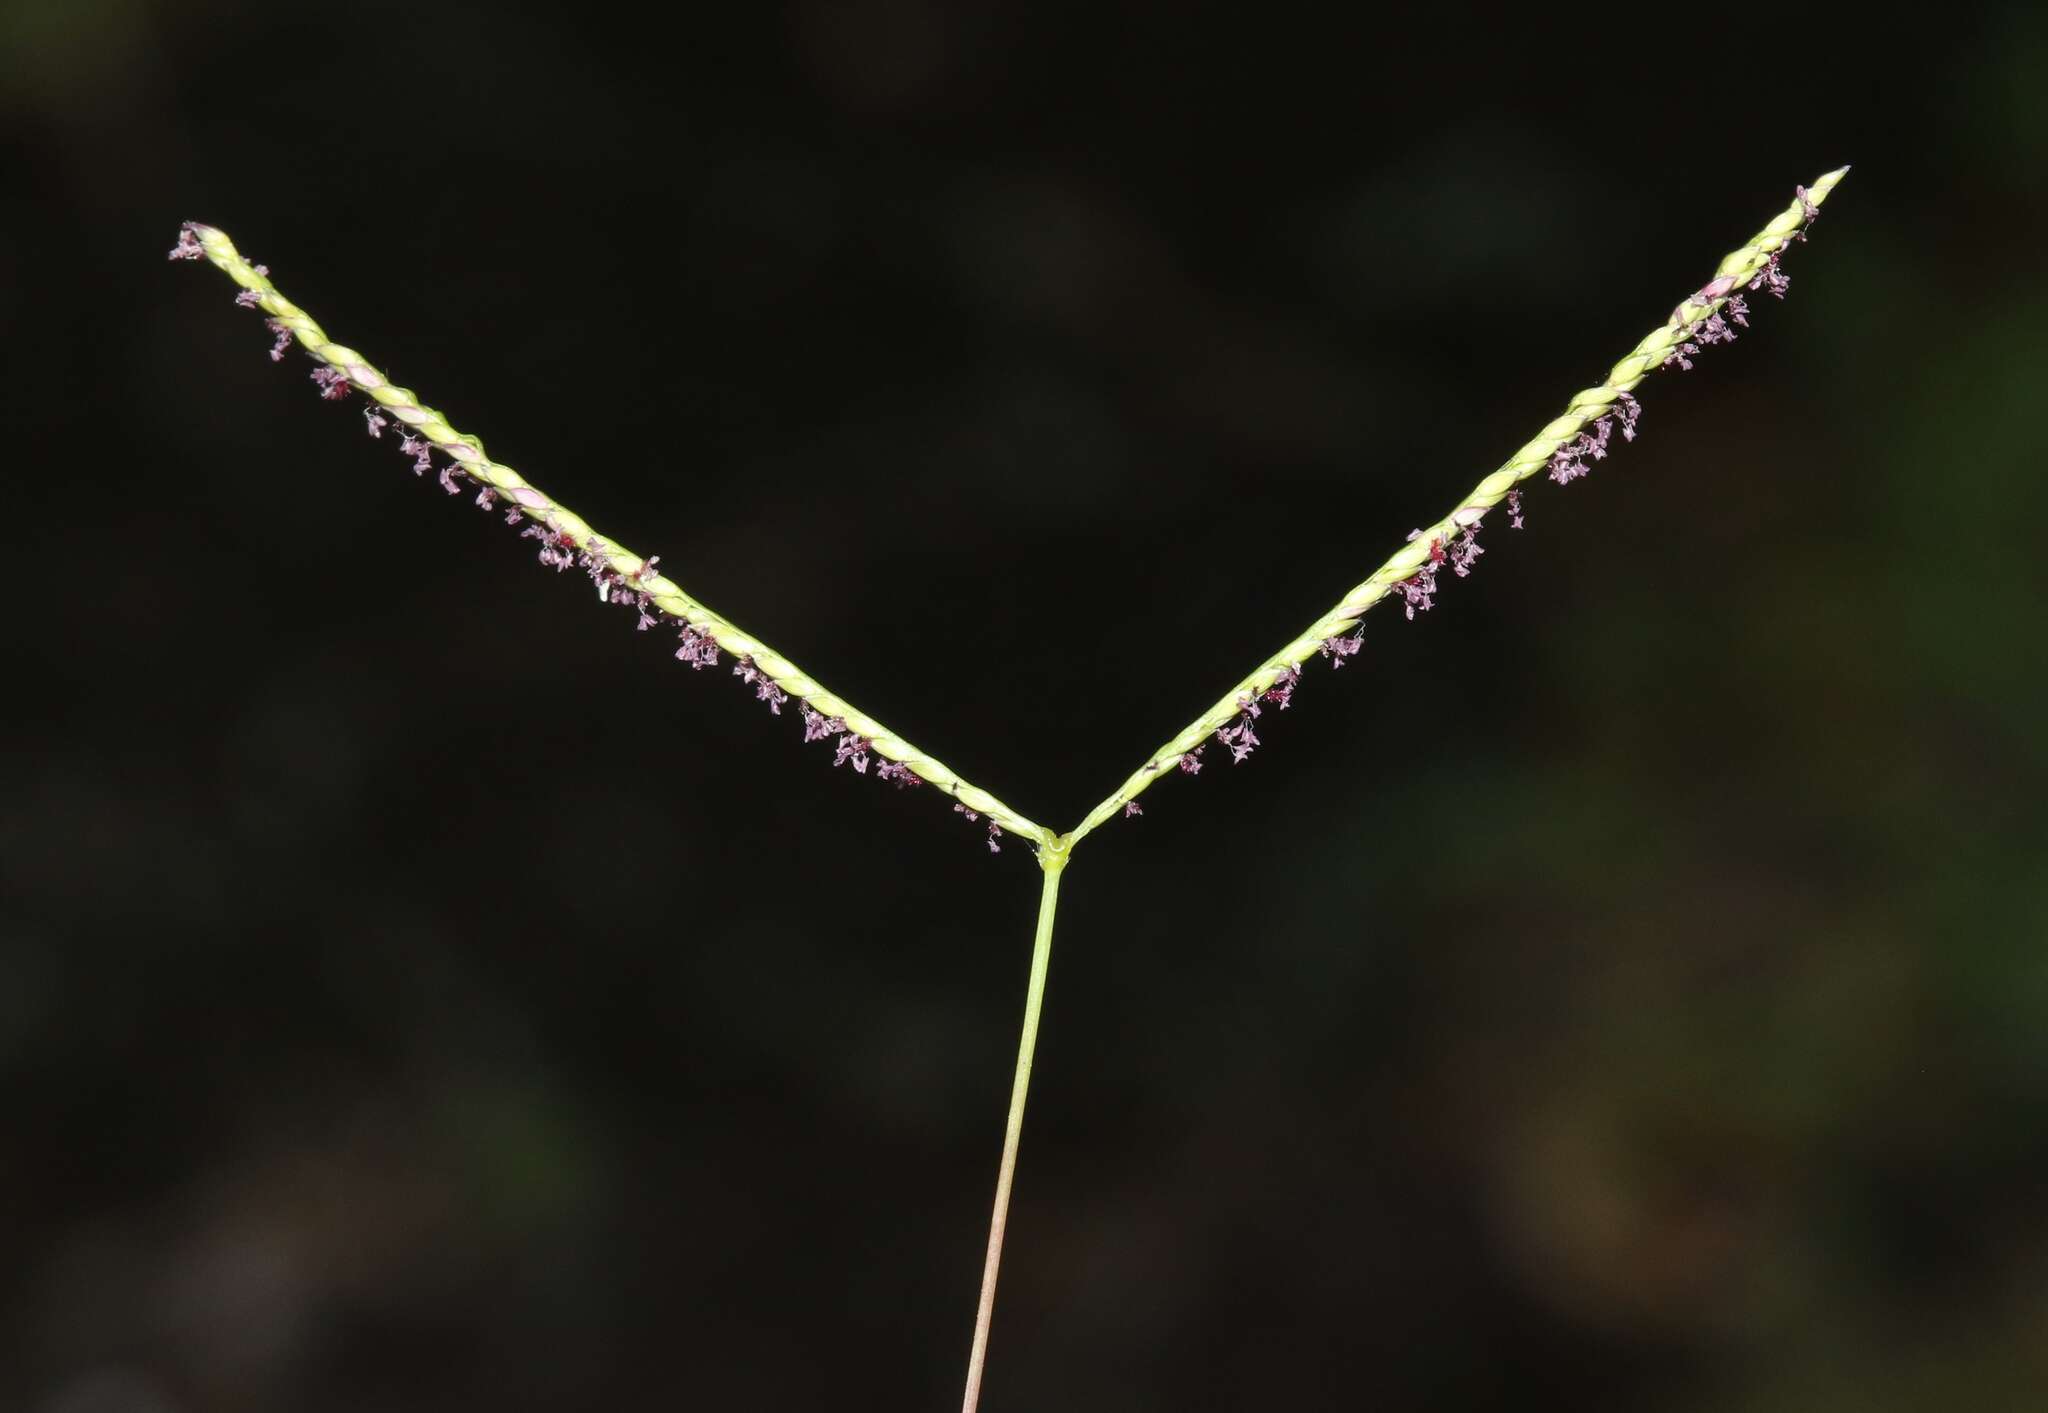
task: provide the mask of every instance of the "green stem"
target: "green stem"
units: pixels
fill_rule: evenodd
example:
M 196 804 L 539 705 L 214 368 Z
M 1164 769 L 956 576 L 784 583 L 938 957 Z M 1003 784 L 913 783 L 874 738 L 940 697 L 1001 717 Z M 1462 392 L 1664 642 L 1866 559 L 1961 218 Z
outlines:
M 980 1395 L 1010 1199 L 1047 976 L 1060 875 L 1068 858 L 1067 839 L 1057 838 L 1039 847 L 1038 857 L 1044 876 L 1020 1042 L 994 1203 L 962 1412 L 975 1413 Z

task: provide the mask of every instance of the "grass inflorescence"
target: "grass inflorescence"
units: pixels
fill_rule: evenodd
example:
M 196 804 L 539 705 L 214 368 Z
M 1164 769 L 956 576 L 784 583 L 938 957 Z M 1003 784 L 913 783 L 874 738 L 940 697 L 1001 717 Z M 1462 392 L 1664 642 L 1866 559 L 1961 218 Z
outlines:
M 1782 257 L 1793 242 L 1802 240 L 1846 166 L 1795 190 L 1795 200 L 1752 239 L 1723 258 L 1712 278 L 1681 302 L 1595 385 L 1571 397 L 1566 409 L 1436 523 L 1415 529 L 1381 566 L 1153 754 L 1071 831 L 1061 835 L 1030 820 L 826 689 L 784 656 L 694 599 L 647 559 L 591 529 L 581 518 L 485 452 L 481 443 L 387 378 L 356 351 L 329 340 L 320 326 L 276 289 L 265 266 L 246 261 L 223 231 L 195 222 L 182 227 L 170 258 L 209 260 L 241 286 L 234 302 L 263 313 L 273 338 L 269 357 L 280 361 L 295 343 L 316 361 L 311 376 L 321 398 L 339 402 L 363 395 L 363 427 L 371 438 L 390 441 L 418 478 L 430 475 L 450 496 L 474 491 L 474 504 L 533 542 L 543 567 L 587 575 L 601 603 L 626 609 L 643 632 L 667 623 L 677 632 L 676 658 L 698 672 L 732 660 L 731 675 L 777 718 L 794 699 L 803 743 L 830 744 L 833 764 L 898 787 L 936 786 L 968 824 L 984 825 L 991 853 L 1011 834 L 1030 840 L 1044 877 L 1019 1047 L 963 1403 L 972 1413 L 979 1400 L 1011 1189 L 1048 966 L 1058 881 L 1076 844 L 1104 821 L 1142 815 L 1138 796 L 1166 775 L 1198 775 L 1211 745 L 1240 765 L 1262 744 L 1257 728 L 1269 712 L 1291 710 L 1309 662 L 1320 659 L 1341 670 L 1362 652 L 1364 615 L 1383 598 L 1399 602 L 1408 621 L 1435 607 L 1443 570 L 1463 580 L 1486 552 L 1479 539 L 1488 514 L 1503 507 L 1511 530 L 1526 526 L 1523 482 L 1540 474 L 1561 487 L 1582 480 L 1617 447 L 1637 440 L 1642 408 L 1634 392 L 1652 372 L 1691 369 L 1703 349 L 1733 341 L 1752 316 L 1746 295 L 1762 292 L 1782 298 L 1789 284 Z

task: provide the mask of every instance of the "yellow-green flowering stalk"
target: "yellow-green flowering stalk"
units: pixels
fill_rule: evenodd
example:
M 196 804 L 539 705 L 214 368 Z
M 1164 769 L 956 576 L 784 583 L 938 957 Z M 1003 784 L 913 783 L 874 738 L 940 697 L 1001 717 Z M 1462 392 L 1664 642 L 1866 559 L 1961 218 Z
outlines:
M 437 468 L 439 484 L 452 495 L 477 485 L 476 505 L 487 511 L 504 506 L 505 520 L 539 543 L 539 561 L 553 569 L 581 568 L 595 582 L 600 600 L 634 608 L 643 631 L 665 618 L 676 626 L 681 640 L 676 656 L 696 668 L 718 665 L 720 648 L 735 658 L 734 671 L 777 716 L 792 697 L 799 702 L 806 742 L 837 737 L 836 764 L 849 764 L 865 775 L 872 759 L 877 777 L 905 787 L 927 781 L 949 795 L 969 818 L 989 817 L 991 849 L 1004 828 L 1045 845 L 1054 833 L 1031 821 L 827 689 L 774 649 L 697 601 L 656 569 L 659 557 L 643 558 L 604 535 L 504 464 L 491 460 L 477 436 L 458 432 L 438 410 L 423 404 L 411 390 L 392 383 L 355 350 L 330 340 L 319 324 L 272 285 L 267 267 L 245 261 L 224 231 L 187 222 L 170 257 L 210 260 L 243 287 L 235 302 L 264 311 L 275 338 L 270 357 L 279 361 L 294 342 L 320 363 L 311 376 L 325 399 L 344 400 L 359 390 L 370 402 L 364 409 L 366 431 L 376 439 L 396 423 L 399 448 L 420 475 Z
M 988 848 L 999 853 L 1005 832 L 1031 840 L 1044 877 L 1023 1022 L 963 1401 L 963 1413 L 972 1413 L 979 1401 L 1006 1223 L 1048 967 L 1059 880 L 1076 844 L 1104 822 L 1142 813 L 1136 798 L 1167 773 L 1197 774 L 1212 741 L 1241 764 L 1259 743 L 1253 723 L 1268 708 L 1287 710 L 1310 660 L 1321 656 L 1340 669 L 1362 646 L 1361 618 L 1383 598 L 1395 597 L 1410 620 L 1433 606 L 1443 568 L 1465 578 L 1483 552 L 1478 539 L 1486 515 L 1504 504 L 1512 529 L 1524 526 L 1521 483 L 1541 471 L 1561 486 L 1579 478 L 1610 452 L 1613 432 L 1633 442 L 1641 410 L 1633 392 L 1650 373 L 1673 366 L 1688 370 L 1703 347 L 1732 340 L 1748 322 L 1747 292 L 1783 296 L 1788 283 L 1781 259 L 1849 168 L 1822 175 L 1747 243 L 1726 255 L 1709 281 L 1687 297 L 1595 386 L 1573 395 L 1565 410 L 1434 524 L 1412 531 L 1400 550 L 1157 751 L 1065 835 L 1033 822 L 833 693 L 773 648 L 700 603 L 645 559 L 605 535 L 484 451 L 482 443 L 385 377 L 357 351 L 330 340 L 318 323 L 276 289 L 266 267 L 244 260 L 224 231 L 192 222 L 182 227 L 172 259 L 208 259 L 241 286 L 236 303 L 265 312 L 277 361 L 294 342 L 319 363 L 311 375 L 324 398 L 341 401 L 360 391 L 367 433 L 380 439 L 387 428 L 418 476 L 431 470 L 450 495 L 476 487 L 476 503 L 536 541 L 544 566 L 587 573 L 601 601 L 633 609 L 642 630 L 667 622 L 680 635 L 676 657 L 696 669 L 719 665 L 721 650 L 734 659 L 733 673 L 777 716 L 792 698 L 798 703 L 804 742 L 832 741 L 835 762 L 900 786 L 934 785 L 970 823 L 986 819 Z

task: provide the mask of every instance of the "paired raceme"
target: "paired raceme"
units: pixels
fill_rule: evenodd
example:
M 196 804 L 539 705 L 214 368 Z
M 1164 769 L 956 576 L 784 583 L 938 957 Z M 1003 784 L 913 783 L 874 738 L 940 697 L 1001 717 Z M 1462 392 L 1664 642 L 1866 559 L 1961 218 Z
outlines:
M 328 341 L 320 327 L 273 287 L 266 265 L 245 263 L 223 232 L 187 222 L 170 258 L 209 259 L 243 285 L 235 303 L 268 312 L 274 362 L 296 341 L 321 362 L 311 375 L 323 399 L 342 400 L 359 390 L 373 400 L 364 410 L 367 433 L 378 438 L 394 419 L 407 428 L 396 443 L 418 476 L 432 469 L 449 495 L 477 484 L 476 505 L 487 511 L 506 498 L 505 521 L 538 543 L 539 562 L 558 571 L 579 567 L 594 581 L 600 600 L 631 606 L 643 631 L 667 615 L 679 630 L 678 659 L 697 669 L 718 665 L 721 645 L 735 657 L 734 672 L 776 716 L 793 695 L 801 700 L 805 742 L 836 738 L 834 761 L 864 775 L 874 760 L 876 778 L 907 788 L 928 779 L 956 798 L 955 810 L 972 822 L 989 815 L 989 848 L 999 852 L 1000 821 L 1043 844 L 1051 834 L 887 730 L 844 704 L 768 647 L 712 613 L 655 572 L 658 556 L 644 560 L 606 539 L 508 468 L 485 457 L 480 440 L 454 431 L 440 414 L 390 382 L 352 350 Z M 1135 797 L 1169 766 L 1198 774 L 1211 739 L 1241 764 L 1260 743 L 1252 724 L 1267 704 L 1286 709 L 1310 653 L 1339 667 L 1363 645 L 1359 619 L 1381 596 L 1397 596 L 1408 620 L 1434 607 L 1442 567 L 1465 578 L 1484 551 L 1478 540 L 1486 512 L 1505 498 L 1512 528 L 1524 528 L 1520 481 L 1539 468 L 1561 486 L 1583 477 L 1607 454 L 1614 429 L 1632 443 L 1642 409 L 1631 391 L 1648 372 L 1673 365 L 1689 370 L 1702 347 L 1733 341 L 1750 314 L 1740 288 L 1783 297 L 1789 281 L 1780 264 L 1788 242 L 1801 239 L 1844 168 L 1796 190 L 1796 203 L 1748 245 L 1726 257 L 1715 277 L 1686 300 L 1596 387 L 1576 395 L 1567 411 L 1437 525 L 1409 533 L 1408 545 L 1299 639 L 1277 654 L 1159 752 L 1068 836 L 1074 842 L 1106 818 L 1142 814 Z
M 1261 744 L 1255 726 L 1268 709 L 1288 711 L 1312 657 L 1341 669 L 1363 646 L 1362 618 L 1381 598 L 1394 597 L 1410 620 L 1434 607 L 1442 569 L 1466 578 L 1484 553 L 1479 538 L 1487 514 L 1504 502 L 1511 529 L 1525 526 L 1521 482 L 1541 472 L 1561 486 L 1580 479 L 1610 453 L 1613 433 L 1633 442 L 1642 410 L 1633 392 L 1649 373 L 1674 365 L 1687 370 L 1703 348 L 1731 341 L 1750 318 L 1745 293 L 1785 294 L 1784 252 L 1813 222 L 1820 206 L 1848 168 L 1821 176 L 1756 236 L 1723 259 L 1714 275 L 1632 350 L 1440 520 L 1411 532 L 1404 547 L 1157 751 L 1073 830 L 1061 835 L 1028 819 L 826 689 L 775 650 L 695 600 L 647 560 L 594 531 L 576 515 L 484 452 L 482 444 L 382 375 L 357 352 L 329 340 L 318 324 L 274 288 L 265 267 L 244 261 L 224 232 L 191 222 L 181 230 L 172 259 L 208 259 L 242 286 L 235 303 L 265 312 L 277 361 L 295 341 L 318 362 L 312 377 L 323 398 L 339 401 L 362 392 L 366 431 L 375 439 L 396 425 L 396 446 L 419 477 L 431 471 L 450 495 L 476 488 L 475 503 L 535 541 L 543 566 L 586 573 L 602 602 L 628 608 L 643 632 L 667 620 L 679 634 L 676 657 L 698 671 L 732 657 L 734 675 L 777 717 L 795 699 L 804 743 L 832 743 L 834 764 L 900 787 L 935 786 L 969 824 L 986 820 L 988 849 L 997 853 L 1006 830 L 1032 841 L 1044 878 L 1022 1030 L 963 1407 L 971 1413 L 978 1401 L 1003 1238 L 1048 962 L 1058 882 L 1074 846 L 1102 822 L 1142 814 L 1137 797 L 1168 772 L 1197 775 L 1212 742 L 1240 764 Z

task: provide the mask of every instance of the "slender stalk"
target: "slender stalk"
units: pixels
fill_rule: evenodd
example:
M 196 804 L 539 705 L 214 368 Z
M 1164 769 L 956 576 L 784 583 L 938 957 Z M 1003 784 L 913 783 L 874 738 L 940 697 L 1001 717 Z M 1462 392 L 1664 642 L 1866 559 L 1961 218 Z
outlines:
M 1010 1199 L 1047 976 L 1060 876 L 1068 857 L 1067 840 L 1060 838 L 1041 846 L 1037 853 L 1044 877 L 1020 1041 L 997 1184 L 962 1409 L 963 1413 L 974 1413 L 979 1402 Z

